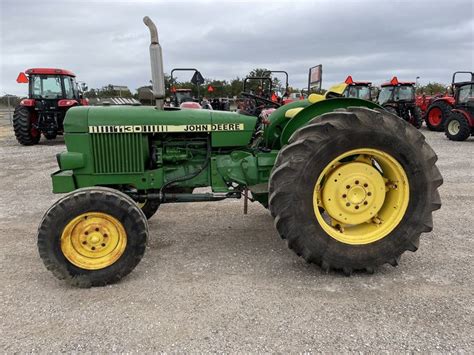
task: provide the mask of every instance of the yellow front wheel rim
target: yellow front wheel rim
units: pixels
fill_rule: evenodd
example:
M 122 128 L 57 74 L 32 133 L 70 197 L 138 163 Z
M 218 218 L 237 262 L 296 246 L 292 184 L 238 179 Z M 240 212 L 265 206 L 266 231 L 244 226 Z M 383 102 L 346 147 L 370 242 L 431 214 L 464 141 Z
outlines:
M 116 262 L 123 254 L 125 250 L 127 242 L 127 235 L 122 223 L 112 216 L 108 214 L 100 212 L 89 212 L 80 215 L 71 220 L 65 227 L 61 236 L 61 249 L 67 260 L 77 267 L 88 270 L 96 270 L 105 268 Z
M 407 176 L 404 169 L 398 161 L 390 155 L 380 150 L 368 148 L 362 148 L 349 151 L 340 155 L 326 166 L 318 178 L 314 188 L 313 197 L 314 212 L 319 223 L 326 233 L 333 238 L 343 243 L 354 245 L 369 244 L 384 238 L 395 229 L 402 219 L 407 209 L 409 200 L 409 185 Z

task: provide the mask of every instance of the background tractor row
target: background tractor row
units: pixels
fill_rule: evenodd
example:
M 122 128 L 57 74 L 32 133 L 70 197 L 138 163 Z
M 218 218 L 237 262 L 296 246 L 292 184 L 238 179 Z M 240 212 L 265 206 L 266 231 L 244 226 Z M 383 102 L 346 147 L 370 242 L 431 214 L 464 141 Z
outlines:
M 99 286 L 115 282 L 132 271 L 144 255 L 149 234 L 147 219 L 152 217 L 161 204 L 212 201 L 234 198 L 250 199 L 269 209 L 278 233 L 296 254 L 326 270 L 339 270 L 348 275 L 357 270 L 373 273 L 376 267 L 388 263 L 395 266 L 404 252 L 418 250 L 420 233 L 432 231 L 432 212 L 441 206 L 438 190 L 443 180 L 435 164 L 437 157 L 418 130 L 373 102 L 354 98 L 337 97 L 331 98 L 313 94 L 306 99 L 280 106 L 267 116 L 208 110 L 191 110 L 164 107 L 165 91 L 162 53 L 155 24 L 147 17 L 143 19 L 150 31 L 153 93 L 156 99 L 156 107 L 75 107 L 68 111 L 64 124 L 67 151 L 57 155 L 59 170 L 52 175 L 53 192 L 69 194 L 62 197 L 45 213 L 38 230 L 38 249 L 45 266 L 58 278 L 80 287 Z M 261 102 L 273 102 L 254 93 L 246 93 L 246 97 Z M 209 187 L 211 192 L 195 191 L 199 187 Z
M 431 98 L 425 99 L 429 104 L 426 110 L 425 119 L 427 127 L 433 131 L 442 131 L 445 129 L 445 125 L 450 115 L 453 108 L 457 105 L 456 100 L 456 92 L 467 83 L 474 81 L 474 73 L 467 71 L 458 71 L 453 73 L 450 92 L 443 95 L 439 95 Z M 459 74 L 469 74 L 469 80 L 459 81 L 457 78 Z
M 460 141 L 464 141 L 474 133 L 474 76 L 471 72 L 471 81 L 459 82 L 453 83 L 453 88 L 454 94 L 452 107 L 447 117 L 444 128 L 446 136 L 451 140 Z

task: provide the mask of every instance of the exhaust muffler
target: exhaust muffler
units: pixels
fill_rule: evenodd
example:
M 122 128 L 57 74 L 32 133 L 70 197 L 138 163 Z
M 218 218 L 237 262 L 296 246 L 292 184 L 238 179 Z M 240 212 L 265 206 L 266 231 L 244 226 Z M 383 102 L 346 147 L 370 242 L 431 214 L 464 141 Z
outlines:
M 149 28 L 151 39 L 150 48 L 149 46 L 151 68 L 152 80 L 152 92 L 154 97 L 156 101 L 156 109 L 163 109 L 165 96 L 165 89 L 164 74 L 162 53 L 162 49 L 159 43 L 157 28 L 151 19 L 147 15 L 143 19 L 144 24 Z

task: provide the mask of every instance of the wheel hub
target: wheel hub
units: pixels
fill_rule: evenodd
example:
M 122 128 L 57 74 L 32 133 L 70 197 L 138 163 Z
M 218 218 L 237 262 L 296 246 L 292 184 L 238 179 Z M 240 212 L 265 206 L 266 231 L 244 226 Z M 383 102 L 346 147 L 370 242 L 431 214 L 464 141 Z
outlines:
M 454 120 L 453 120 L 449 123 L 448 128 L 448 130 L 451 135 L 455 135 L 459 133 L 460 129 L 460 125 L 458 121 Z
M 94 270 L 104 268 L 111 265 L 118 260 L 125 250 L 127 240 L 125 231 L 121 223 L 115 218 L 107 214 L 98 212 L 90 212 L 81 215 L 70 221 L 65 227 L 61 237 L 61 248 L 66 258 L 74 265 L 84 269 Z
M 331 218 L 341 223 L 348 224 L 359 224 L 367 221 L 374 217 L 383 205 L 385 198 L 385 183 L 379 172 L 375 168 L 368 164 L 360 162 L 351 162 L 340 165 L 330 173 L 322 191 L 322 201 L 325 209 Z
M 439 108 L 435 107 L 431 109 L 428 116 L 429 118 L 430 123 L 435 126 L 438 126 L 442 121 L 442 112 Z
M 347 200 L 351 202 L 348 202 L 353 204 L 358 205 L 365 201 L 366 197 L 367 197 L 367 193 L 365 189 L 359 186 L 351 187 L 347 194 Z

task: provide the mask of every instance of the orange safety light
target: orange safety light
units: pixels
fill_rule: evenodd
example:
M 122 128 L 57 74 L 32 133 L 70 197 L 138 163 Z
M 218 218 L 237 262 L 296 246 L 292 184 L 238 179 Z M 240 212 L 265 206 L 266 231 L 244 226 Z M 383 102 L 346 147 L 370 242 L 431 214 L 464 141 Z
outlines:
M 352 76 L 349 75 L 346 79 L 345 81 L 346 82 L 344 83 L 349 85 L 354 83 L 353 78 L 352 80 Z
M 399 84 L 398 80 L 396 76 L 395 76 L 391 79 L 390 83 L 393 85 L 397 85 Z
M 19 83 L 27 83 L 29 82 L 28 78 L 24 72 L 20 72 L 16 80 L 18 84 Z

